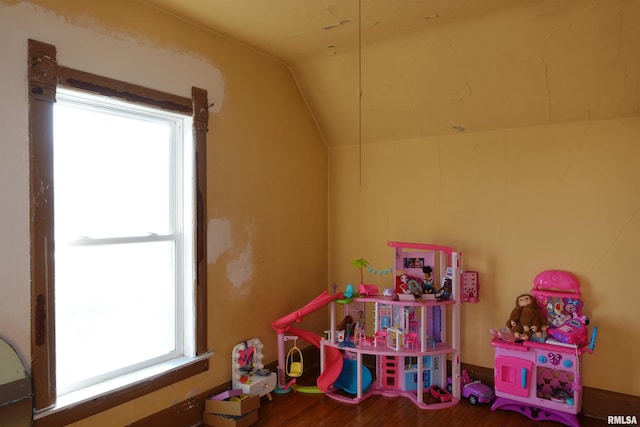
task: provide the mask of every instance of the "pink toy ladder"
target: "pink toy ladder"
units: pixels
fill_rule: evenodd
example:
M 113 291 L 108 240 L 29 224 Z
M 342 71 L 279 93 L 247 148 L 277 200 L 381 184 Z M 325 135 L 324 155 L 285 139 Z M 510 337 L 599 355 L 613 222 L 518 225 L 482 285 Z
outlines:
M 382 385 L 386 387 L 398 387 L 398 361 L 396 356 L 383 356 L 382 361 Z

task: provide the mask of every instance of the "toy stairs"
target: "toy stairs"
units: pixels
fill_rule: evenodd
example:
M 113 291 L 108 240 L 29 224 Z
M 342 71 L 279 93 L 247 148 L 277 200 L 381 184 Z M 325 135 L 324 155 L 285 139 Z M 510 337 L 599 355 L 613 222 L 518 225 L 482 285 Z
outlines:
M 387 356 L 382 357 L 382 370 L 381 381 L 383 387 L 389 387 L 398 388 L 398 356 Z

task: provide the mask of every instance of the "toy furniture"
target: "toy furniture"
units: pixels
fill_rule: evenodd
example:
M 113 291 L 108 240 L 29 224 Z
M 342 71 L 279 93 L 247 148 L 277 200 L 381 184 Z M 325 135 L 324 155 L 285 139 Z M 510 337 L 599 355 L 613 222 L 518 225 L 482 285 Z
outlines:
M 580 360 L 583 353 L 592 353 L 597 328 L 594 328 L 590 344 L 586 332 L 586 319 L 582 314 L 583 303 L 581 299 L 579 281 L 568 272 L 551 270 L 538 274 L 534 280 L 534 286 L 531 292 L 546 323 L 546 335 L 539 339 L 534 336 L 525 341 L 516 341 L 497 335 L 490 344 L 495 347 L 495 393 L 497 398 L 492 406 L 492 410 L 503 409 L 517 411 L 534 420 L 552 420 L 576 427 L 580 426 L 576 415 L 581 409 L 582 385 L 580 370 Z
M 478 278 L 478 273 L 474 271 L 464 271 L 462 275 L 462 294 L 461 296 L 462 302 L 478 302 L 479 283 Z
M 460 292 L 461 284 L 460 255 L 449 247 L 428 244 L 387 242 L 394 251 L 394 285 L 397 295 L 386 296 L 368 287 L 366 293 L 347 300 L 337 300 L 330 302 L 331 326 L 328 338 L 321 340 L 321 367 L 325 366 L 324 360 L 330 352 L 339 349 L 345 362 L 339 380 L 331 384 L 325 392 L 329 397 L 345 403 L 356 404 L 373 395 L 382 395 L 388 397 L 405 396 L 421 409 L 439 409 L 456 405 L 460 397 Z M 355 319 L 365 319 L 364 312 L 373 308 L 374 323 L 370 339 L 359 339 L 346 345 L 338 340 L 339 333 L 336 329 L 336 304 L 344 305 L 344 317 L 348 315 Z M 451 360 L 452 375 L 454 379 L 451 400 L 432 398 L 428 390 L 433 386 L 447 387 L 447 357 Z M 364 355 L 375 356 L 375 376 L 363 364 Z M 416 294 L 415 290 L 427 279 L 433 294 Z M 400 285 L 410 282 L 413 293 L 404 293 Z M 344 387 L 346 375 L 352 376 L 348 387 Z M 451 341 L 447 342 L 447 329 L 450 333 Z M 423 270 L 428 265 L 432 270 Z M 427 277 L 426 271 L 434 274 Z
M 271 393 L 274 389 L 277 381 L 277 374 L 264 368 L 263 361 L 263 344 L 259 338 L 254 338 L 238 344 L 232 349 L 232 387 L 235 389 L 241 389 L 243 394 L 256 394 L 262 396 L 266 395 L 271 401 Z
M 303 358 L 301 350 L 297 346 L 296 340 L 294 340 L 294 344 L 292 348 L 288 352 L 286 364 L 287 368 L 287 374 L 289 377 L 296 378 L 301 376 L 303 372 Z

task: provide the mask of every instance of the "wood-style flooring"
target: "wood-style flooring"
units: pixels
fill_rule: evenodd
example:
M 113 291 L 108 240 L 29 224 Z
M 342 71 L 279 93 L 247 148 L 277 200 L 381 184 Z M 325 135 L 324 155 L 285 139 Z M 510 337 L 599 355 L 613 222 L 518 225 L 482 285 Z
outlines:
M 299 392 L 290 392 L 286 394 L 273 393 L 271 402 L 266 396 L 262 397 L 257 426 L 316 427 L 358 427 L 405 426 L 418 427 L 423 426 L 436 427 L 440 426 L 511 427 L 529 426 L 542 427 L 560 427 L 565 424 L 548 421 L 532 421 L 520 413 L 502 410 L 491 411 L 491 404 L 483 404 L 471 405 L 464 397 L 455 407 L 439 410 L 429 410 L 419 409 L 415 404 L 405 397 L 392 398 L 373 395 L 357 405 L 339 402 L 323 394 L 307 394 Z M 303 376 L 298 379 L 298 384 L 314 385 L 318 374 L 317 366 L 310 369 L 305 368 Z M 605 427 L 607 421 L 579 415 L 580 427 Z M 425 395 L 427 403 L 432 396 Z
M 511 411 L 491 411 L 490 404 L 472 405 L 464 398 L 456 407 L 440 410 L 421 410 L 405 397 L 393 398 L 373 396 L 356 405 L 345 404 L 334 400 L 323 394 L 290 393 L 286 394 L 273 394 L 273 400 L 269 401 L 266 397 L 262 397 L 257 426 L 285 426 L 289 427 L 330 426 L 342 427 L 351 426 L 365 426 L 369 427 L 388 426 L 454 426 L 499 427 L 532 426 L 540 427 L 563 426 L 559 423 L 548 421 L 533 421 L 518 413 Z M 606 425 L 606 421 L 580 416 L 581 427 L 593 427 Z

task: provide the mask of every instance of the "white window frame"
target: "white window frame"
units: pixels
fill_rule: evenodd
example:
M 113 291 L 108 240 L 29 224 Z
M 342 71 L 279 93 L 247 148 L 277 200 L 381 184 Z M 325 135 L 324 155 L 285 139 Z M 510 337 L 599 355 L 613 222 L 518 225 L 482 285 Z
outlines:
M 174 350 L 136 364 L 123 367 L 114 371 L 64 386 L 58 385 L 57 396 L 66 400 L 77 400 L 77 395 L 91 395 L 91 389 L 104 389 L 110 383 L 120 385 L 125 377 L 137 378 L 146 370 L 153 370 L 167 362 L 171 366 L 174 359 L 195 357 L 194 301 L 192 288 L 195 281 L 194 254 L 194 181 L 194 152 L 191 132 L 192 120 L 190 116 L 161 110 L 71 89 L 58 88 L 56 96 L 57 102 L 54 108 L 54 130 L 57 124 L 55 111 L 56 107 L 67 105 L 99 113 L 110 114 L 137 120 L 159 122 L 169 125 L 171 129 L 170 198 L 170 221 L 169 232 L 165 234 L 152 232 L 146 235 L 140 235 L 94 238 L 90 236 L 64 241 L 56 240 L 56 248 L 67 246 L 80 247 L 170 241 L 174 242 L 174 289 L 176 297 L 175 303 Z M 54 157 L 56 144 L 54 139 Z
M 56 45 L 29 39 L 27 56 L 29 144 L 30 257 L 31 317 L 32 344 L 31 349 L 31 371 L 33 383 L 33 402 L 35 423 L 53 427 L 64 426 L 208 371 L 211 354 L 208 342 L 208 297 L 206 228 L 207 214 L 207 139 L 210 105 L 206 89 L 192 87 L 189 98 L 63 66 L 57 62 Z M 192 130 L 195 154 L 195 232 L 193 239 L 195 250 L 194 282 L 192 292 L 195 326 L 195 357 L 184 357 L 138 372 L 140 377 L 123 379 L 122 383 L 70 401 L 57 398 L 56 388 L 55 319 L 55 285 L 53 183 L 53 107 L 56 101 L 56 90 L 62 87 L 71 88 L 191 116 L 193 120 Z

